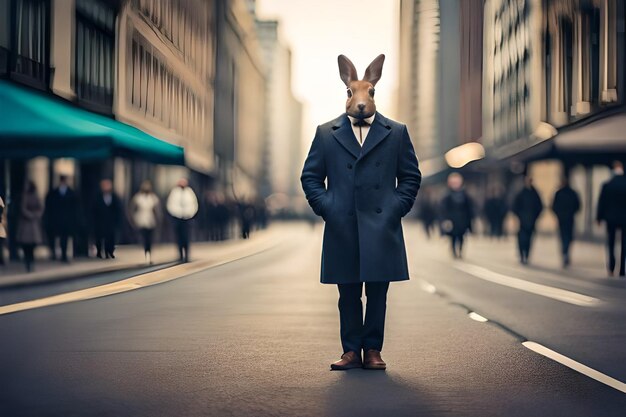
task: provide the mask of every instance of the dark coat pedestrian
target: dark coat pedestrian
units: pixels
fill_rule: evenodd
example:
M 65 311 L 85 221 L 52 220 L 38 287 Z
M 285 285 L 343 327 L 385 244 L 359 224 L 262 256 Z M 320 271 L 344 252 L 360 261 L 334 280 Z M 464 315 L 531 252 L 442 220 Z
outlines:
M 463 183 L 463 179 L 459 173 L 452 173 L 448 178 L 449 190 L 440 203 L 440 221 L 442 232 L 450 237 L 452 253 L 455 258 L 461 258 L 464 240 L 464 236 L 467 232 L 472 230 L 472 222 L 474 215 L 473 204 L 470 198 L 466 192 L 462 187 Z
M 103 180 L 101 183 L 101 192 L 97 197 L 92 207 L 95 242 L 96 245 L 97 257 L 102 258 L 102 249 L 104 245 L 104 256 L 107 258 L 115 258 L 114 253 L 116 236 L 117 232 L 120 227 L 124 210 L 121 201 L 113 191 L 111 180 Z
M 405 126 L 377 113 L 362 148 L 355 139 L 350 121 L 345 114 L 330 122 L 318 127 L 301 176 L 302 185 L 308 201 L 314 212 L 326 221 L 323 241 L 321 279 L 323 283 L 348 283 L 408 280 L 409 276 L 401 220 L 411 209 L 421 182 L 421 176 L 412 144 Z M 328 188 L 324 185 L 327 178 Z
M 620 266 L 619 275 L 626 276 L 626 177 L 624 174 L 624 169 L 622 163 L 616 162 L 614 165 L 614 176 L 602 186 L 597 209 L 597 222 L 606 221 L 607 233 L 607 240 L 608 260 L 607 267 L 609 275 L 613 275 L 616 266 L 615 247 L 615 241 L 618 230 L 621 236 Z
M 566 268 L 570 263 L 570 247 L 574 237 L 574 221 L 576 213 L 580 210 L 580 199 L 578 193 L 570 187 L 565 179 L 562 186 L 555 194 L 552 209 L 557 218 L 559 227 L 559 235 L 561 243 L 561 249 L 563 265 Z
M 44 209 L 43 204 L 37 193 L 36 185 L 30 181 L 27 184 L 22 197 L 18 222 L 16 240 L 22 247 L 24 254 L 25 267 L 28 272 L 32 271 L 34 260 L 34 251 L 35 247 L 43 242 L 43 235 L 41 221 Z
M 536 222 L 543 208 L 540 196 L 532 184 L 532 181 L 528 176 L 525 180 L 525 186 L 517 195 L 514 200 L 512 210 L 519 220 L 518 243 L 520 258 L 520 262 L 524 264 L 528 263 L 529 254 L 531 249 L 532 239 L 535 229 Z
M 489 225 L 489 236 L 498 238 L 504 236 L 504 223 L 508 210 L 508 206 L 504 198 L 500 195 L 493 195 L 485 200 L 483 211 Z
M 422 193 L 419 200 L 417 203 L 417 216 L 421 222 L 423 226 L 425 232 L 428 238 L 430 238 L 433 229 L 436 223 L 437 217 L 437 210 L 436 203 L 434 202 L 430 192 L 426 193 Z
M 56 259 L 56 242 L 58 238 L 61 252 L 61 261 L 68 261 L 67 250 L 69 237 L 73 237 L 76 231 L 77 219 L 79 215 L 79 204 L 77 195 L 67 182 L 67 177 L 62 176 L 58 187 L 49 192 L 46 198 L 46 207 L 44 215 L 49 246 L 52 259 Z

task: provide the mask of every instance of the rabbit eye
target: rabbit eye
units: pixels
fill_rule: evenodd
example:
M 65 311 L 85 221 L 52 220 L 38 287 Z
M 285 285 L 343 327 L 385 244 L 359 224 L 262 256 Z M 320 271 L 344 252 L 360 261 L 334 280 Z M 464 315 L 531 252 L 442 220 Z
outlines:
M 372 97 L 374 97 L 375 93 L 375 89 L 374 88 L 370 88 L 369 91 L 369 95 Z
M 350 98 L 351 98 L 353 94 L 351 90 L 352 89 L 347 89 L 347 97 Z

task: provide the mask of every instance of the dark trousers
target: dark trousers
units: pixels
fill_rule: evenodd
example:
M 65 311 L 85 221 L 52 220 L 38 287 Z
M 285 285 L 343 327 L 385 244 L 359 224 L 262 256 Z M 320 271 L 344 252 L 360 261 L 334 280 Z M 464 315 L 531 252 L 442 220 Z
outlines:
M 189 220 L 175 218 L 175 228 L 177 237 L 177 241 L 179 252 L 180 260 L 186 262 L 189 260 Z
M 518 232 L 518 247 L 521 261 L 525 263 L 528 259 L 531 248 L 532 238 L 534 232 L 534 228 L 520 228 Z
M 52 234 L 49 239 L 49 246 L 51 253 L 51 258 L 56 260 L 56 243 L 58 237 L 61 253 L 61 260 L 66 261 L 68 259 L 67 255 L 67 251 L 68 243 L 70 235 L 66 232 L 62 232 L 57 234 Z
M 626 228 L 617 225 L 607 224 L 607 238 L 608 260 L 608 268 L 611 273 L 613 273 L 616 267 L 615 246 L 616 234 L 619 229 L 621 237 L 620 264 L 619 276 L 626 276 L 626 265 L 625 267 L 626 259 Z
M 452 234 L 450 235 L 451 243 L 451 248 L 453 255 L 455 258 L 459 258 L 462 256 L 462 252 L 464 240 L 464 235 L 462 234 Z
M 339 295 L 340 331 L 342 345 L 344 353 L 351 351 L 359 353 L 363 350 L 373 349 L 381 351 L 383 346 L 386 306 L 386 300 L 389 282 L 369 282 L 364 284 L 367 300 L 365 319 L 363 321 L 363 306 L 362 301 L 363 283 L 347 284 L 338 284 Z
M 96 234 L 95 239 L 95 243 L 98 257 L 102 255 L 102 248 L 104 242 L 104 249 L 106 257 L 113 255 L 115 247 L 115 230 L 108 230 L 106 231 L 100 231 Z
M 4 238 L 0 238 L 0 265 L 5 265 L 4 254 L 4 243 L 5 239 Z
M 22 246 L 24 257 L 24 261 L 26 269 L 28 272 L 32 271 L 34 262 L 34 250 L 36 245 L 34 244 L 23 244 Z
M 141 228 L 140 231 L 144 246 L 144 252 L 146 253 L 150 253 L 151 251 L 153 236 L 154 229 L 145 228 Z
M 573 219 L 569 220 L 559 220 L 559 233 L 561 244 L 561 251 L 563 258 L 564 263 L 569 263 L 569 257 L 570 247 L 573 240 L 573 236 L 574 228 Z

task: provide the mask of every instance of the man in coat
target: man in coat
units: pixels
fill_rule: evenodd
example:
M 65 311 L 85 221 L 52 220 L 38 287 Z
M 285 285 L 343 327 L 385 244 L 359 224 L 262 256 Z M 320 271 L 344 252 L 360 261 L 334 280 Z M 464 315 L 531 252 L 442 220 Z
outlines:
M 73 236 L 78 214 L 78 199 L 75 192 L 69 185 L 67 176 L 61 174 L 59 182 L 59 186 L 48 193 L 46 201 L 44 217 L 46 225 L 46 230 L 48 234 L 48 242 L 51 253 L 51 258 L 56 260 L 56 242 L 58 237 L 61 251 L 61 262 L 68 262 L 67 249 L 69 238 Z
M 520 257 L 520 262 L 525 265 L 528 261 L 531 248 L 532 239 L 535 229 L 536 222 L 543 208 L 542 202 L 538 193 L 533 185 L 531 176 L 524 177 L 524 187 L 516 196 L 514 201 L 512 211 L 518 218 L 519 222 L 518 241 L 518 245 Z
M 440 205 L 441 231 L 450 237 L 451 247 L 453 258 L 458 259 L 462 258 L 462 253 L 465 233 L 472 231 L 472 223 L 474 215 L 473 202 L 463 187 L 463 177 L 458 172 L 454 172 L 449 175 L 447 180 L 448 186 L 448 191 L 442 200 Z
M 580 209 L 580 199 L 577 192 L 569 185 L 568 179 L 564 176 L 561 187 L 555 194 L 552 209 L 557 218 L 559 227 L 559 234 L 561 242 L 562 258 L 563 268 L 569 267 L 570 262 L 570 246 L 574 236 L 574 219 L 576 214 Z
M 626 274 L 626 177 L 624 174 L 624 165 L 617 161 L 613 163 L 613 178 L 605 183 L 602 187 L 597 209 L 597 219 L 598 223 L 605 221 L 607 229 L 607 239 L 608 261 L 607 269 L 610 276 L 613 276 L 616 265 L 615 248 L 616 233 L 619 230 L 621 237 L 620 267 L 619 274 L 623 278 Z
M 409 276 L 401 220 L 411 209 L 421 183 L 421 174 L 411 141 L 404 125 L 386 118 L 376 111 L 374 100 L 374 86 L 381 76 L 384 54 L 377 57 L 367 69 L 363 80 L 359 80 L 353 64 L 344 56 L 339 55 L 340 75 L 347 88 L 346 112 L 337 118 L 318 127 L 302 172 L 301 181 L 307 199 L 314 212 L 325 220 L 321 270 L 321 283 L 338 284 L 339 296 L 340 330 L 343 353 L 341 359 L 330 366 L 334 370 L 342 370 L 358 367 L 369 369 L 385 369 L 386 365 L 381 356 L 386 308 L 386 299 L 389 282 L 407 280 Z M 361 298 L 364 285 L 367 298 L 365 320 Z
M 114 253 L 116 232 L 121 225 L 122 215 L 122 203 L 113 190 L 112 180 L 105 179 L 100 182 L 100 193 L 96 199 L 93 208 L 93 222 L 96 242 L 97 257 L 102 259 L 102 246 L 104 242 L 105 258 L 115 258 Z

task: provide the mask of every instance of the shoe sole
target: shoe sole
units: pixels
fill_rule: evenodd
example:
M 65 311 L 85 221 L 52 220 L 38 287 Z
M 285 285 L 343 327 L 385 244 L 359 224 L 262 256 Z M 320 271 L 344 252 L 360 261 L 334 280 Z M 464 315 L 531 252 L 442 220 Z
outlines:
M 362 364 L 356 364 L 343 366 L 339 366 L 332 364 L 331 363 L 330 369 L 334 371 L 350 370 L 351 369 L 362 368 Z
M 363 365 L 363 369 L 370 370 L 386 370 L 386 365 Z

